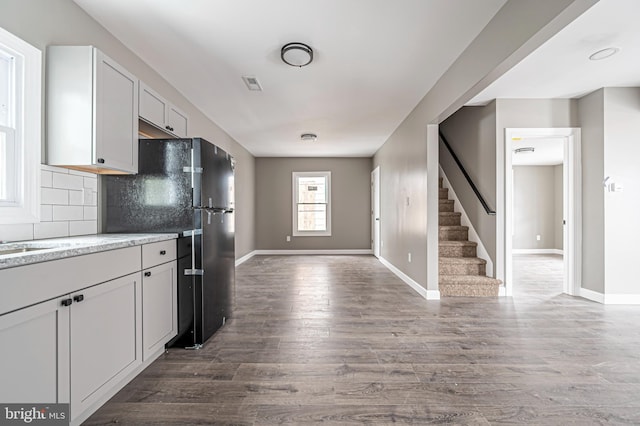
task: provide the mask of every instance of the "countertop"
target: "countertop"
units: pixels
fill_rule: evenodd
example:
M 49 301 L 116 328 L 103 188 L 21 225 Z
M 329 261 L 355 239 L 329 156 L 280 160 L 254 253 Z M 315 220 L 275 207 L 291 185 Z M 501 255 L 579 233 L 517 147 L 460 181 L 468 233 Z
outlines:
M 134 246 L 178 238 L 178 234 L 172 233 L 164 233 L 162 234 L 103 234 L 73 237 L 27 241 L 0 244 L 0 269 L 4 269 L 53 260 L 110 250 Z M 9 254 L 2 254 L 2 250 L 27 249 L 31 251 Z

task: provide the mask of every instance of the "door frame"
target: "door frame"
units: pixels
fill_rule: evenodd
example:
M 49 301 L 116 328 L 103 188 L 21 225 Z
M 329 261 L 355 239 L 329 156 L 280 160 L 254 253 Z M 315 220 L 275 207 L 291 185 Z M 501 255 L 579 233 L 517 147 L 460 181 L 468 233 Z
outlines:
M 504 143 L 504 150 L 497 149 L 503 156 L 503 162 L 498 158 L 497 183 L 498 187 L 497 238 L 498 247 L 497 277 L 503 280 L 507 296 L 511 296 L 513 291 L 512 237 L 513 221 L 513 185 L 512 160 L 513 140 L 525 137 L 555 137 L 564 139 L 563 198 L 563 218 L 566 224 L 563 228 L 564 256 L 563 293 L 579 297 L 581 285 L 582 253 L 582 206 L 581 133 L 580 128 L 505 128 Z
M 373 254 L 376 258 L 380 258 L 381 239 L 380 236 L 380 168 L 378 165 L 371 173 L 371 234 L 372 250 Z

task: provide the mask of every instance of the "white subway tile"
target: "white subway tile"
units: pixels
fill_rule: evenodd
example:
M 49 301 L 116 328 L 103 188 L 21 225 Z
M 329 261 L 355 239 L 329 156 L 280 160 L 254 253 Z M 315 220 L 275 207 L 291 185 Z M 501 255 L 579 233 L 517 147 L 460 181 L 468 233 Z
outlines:
M 45 164 L 41 164 L 41 170 L 43 170 L 55 172 L 64 174 L 68 174 L 69 172 L 69 170 L 64 168 L 46 165 Z
M 91 194 L 91 199 L 88 205 L 97 206 L 98 194 L 97 192 L 93 191 Z
M 93 234 L 97 234 L 97 221 L 93 220 L 94 221 L 81 221 L 69 222 L 69 226 L 70 236 L 83 235 Z
M 40 239 L 51 238 L 64 237 L 69 236 L 69 222 L 41 222 L 33 225 L 34 229 L 34 239 Z
M 74 206 L 80 206 L 84 205 L 84 194 L 82 190 L 81 191 L 69 190 L 69 205 Z
M 66 221 L 83 220 L 83 206 L 57 206 L 53 205 L 53 221 Z
M 52 185 L 52 172 L 50 171 L 42 170 L 41 173 L 41 187 L 51 187 Z
M 68 190 L 49 188 L 41 188 L 41 204 L 56 205 L 69 205 L 69 192 Z
M 95 191 L 97 191 L 97 178 L 93 177 L 94 178 L 85 177 L 83 183 L 84 188 L 89 188 Z
M 52 218 L 53 210 L 51 205 L 43 205 L 45 204 L 41 205 L 41 215 L 40 220 L 43 222 L 49 222 L 53 220 Z
M 84 220 L 97 220 L 97 207 L 85 206 L 84 209 Z
M 17 241 L 32 240 L 34 236 L 34 224 L 11 224 L 9 225 L 0 225 L 0 241 Z
M 69 174 L 72 175 L 74 175 L 92 178 L 94 178 L 95 180 L 96 174 L 92 173 L 74 170 L 69 170 Z
M 54 188 L 65 189 L 81 190 L 83 187 L 83 177 L 81 176 L 71 175 L 67 174 L 53 173 L 52 185 Z

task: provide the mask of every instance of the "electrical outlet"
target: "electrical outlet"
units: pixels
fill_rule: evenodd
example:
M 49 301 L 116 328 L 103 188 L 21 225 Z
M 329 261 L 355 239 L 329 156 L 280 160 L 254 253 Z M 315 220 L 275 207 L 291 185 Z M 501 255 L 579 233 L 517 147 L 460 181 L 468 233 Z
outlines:
M 541 235 L 536 235 L 536 240 L 539 241 L 541 240 Z
M 289 242 L 291 241 L 291 236 L 286 236 L 286 241 Z
M 408 261 L 410 264 L 412 260 L 412 256 L 411 253 L 408 253 Z

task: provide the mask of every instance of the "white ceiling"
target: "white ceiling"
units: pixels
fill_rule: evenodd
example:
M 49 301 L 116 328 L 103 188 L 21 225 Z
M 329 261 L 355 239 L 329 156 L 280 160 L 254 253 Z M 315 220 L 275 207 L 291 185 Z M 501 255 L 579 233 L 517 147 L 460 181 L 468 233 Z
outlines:
M 507 0 L 189 0 L 73 0 L 188 98 L 193 104 L 256 156 L 372 156 L 452 63 Z M 304 69 L 286 66 L 279 58 L 280 47 L 289 42 L 302 42 L 310 45 L 316 54 L 313 63 Z M 240 77 L 244 75 L 257 77 L 263 88 L 263 92 L 249 92 Z M 300 143 L 300 133 L 312 132 L 318 135 L 317 143 Z
M 640 87 L 640 26 L 638 22 L 640 15 L 640 0 L 601 0 L 591 8 L 470 101 L 467 105 L 481 105 L 497 98 L 577 98 L 603 87 Z M 613 46 L 620 48 L 620 53 L 605 60 L 593 61 L 587 59 L 591 54 L 604 48 Z

